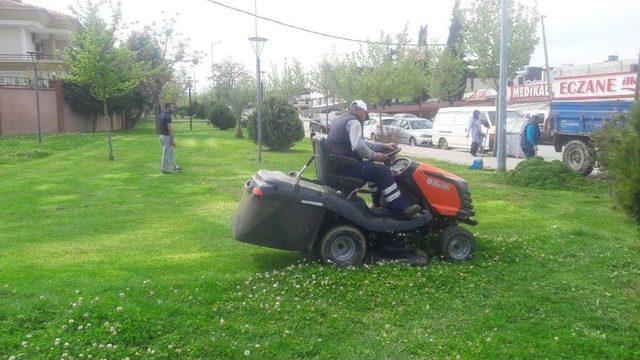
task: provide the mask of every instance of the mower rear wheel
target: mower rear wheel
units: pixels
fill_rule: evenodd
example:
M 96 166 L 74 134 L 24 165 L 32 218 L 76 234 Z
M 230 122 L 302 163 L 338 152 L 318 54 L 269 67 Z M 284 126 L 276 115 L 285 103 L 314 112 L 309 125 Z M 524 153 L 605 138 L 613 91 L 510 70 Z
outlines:
M 457 262 L 467 260 L 473 256 L 476 250 L 476 241 L 472 233 L 465 229 L 456 225 L 445 228 L 439 236 L 438 241 L 438 250 L 443 258 L 448 261 Z
M 333 264 L 339 267 L 357 266 L 361 264 L 365 258 L 367 246 L 366 238 L 360 230 L 353 226 L 347 225 L 338 225 L 328 230 L 323 237 L 318 248 L 319 255 L 324 263 L 329 264 Z

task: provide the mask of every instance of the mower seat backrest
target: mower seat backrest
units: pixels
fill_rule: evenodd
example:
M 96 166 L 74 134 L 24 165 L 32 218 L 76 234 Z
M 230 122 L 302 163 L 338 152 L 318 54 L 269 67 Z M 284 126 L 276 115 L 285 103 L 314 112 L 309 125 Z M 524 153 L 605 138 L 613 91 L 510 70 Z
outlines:
M 313 145 L 315 160 L 317 177 L 321 184 L 325 185 L 344 192 L 350 192 L 365 185 L 365 181 L 355 178 L 340 175 L 336 173 L 336 166 L 342 157 L 334 156 L 330 155 L 327 147 L 325 138 L 314 137 L 312 141 Z M 345 162 L 353 162 L 358 160 L 349 159 L 345 159 Z

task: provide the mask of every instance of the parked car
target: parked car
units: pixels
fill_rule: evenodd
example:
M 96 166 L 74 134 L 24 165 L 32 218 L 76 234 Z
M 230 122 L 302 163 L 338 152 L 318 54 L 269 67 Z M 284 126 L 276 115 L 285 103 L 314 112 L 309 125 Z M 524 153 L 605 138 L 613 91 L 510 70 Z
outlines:
M 406 118 L 404 119 L 398 119 L 390 126 L 393 128 L 398 129 L 398 142 L 415 146 L 430 146 L 432 143 L 433 127 L 433 123 L 430 119 L 416 118 Z
M 481 106 L 477 107 L 459 107 L 443 108 L 439 110 L 434 119 L 433 134 L 433 144 L 438 146 L 440 149 L 459 148 L 470 148 L 472 139 L 467 136 L 467 128 L 474 110 L 480 110 L 480 120 L 485 124 L 490 125 L 489 131 L 483 127 L 483 131 L 488 132 L 488 140 L 485 149 L 488 151 L 495 151 L 495 130 L 497 121 L 496 108 L 492 106 Z M 515 123 L 525 117 L 521 112 L 507 108 L 507 129 L 514 126 Z
M 392 116 L 396 119 L 419 118 L 416 115 L 408 113 L 399 113 Z
M 363 128 L 364 137 L 374 140 L 381 133 L 381 129 L 385 129 L 397 120 L 392 117 L 383 117 L 383 119 L 370 117 L 370 119 L 365 121 Z

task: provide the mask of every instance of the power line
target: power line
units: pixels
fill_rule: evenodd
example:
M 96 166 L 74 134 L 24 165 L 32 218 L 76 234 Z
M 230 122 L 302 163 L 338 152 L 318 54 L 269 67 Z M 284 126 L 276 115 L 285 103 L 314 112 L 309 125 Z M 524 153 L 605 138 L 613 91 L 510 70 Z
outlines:
M 368 44 L 379 45 L 411 46 L 418 47 L 423 45 L 409 43 L 405 44 L 389 42 L 373 41 L 351 38 L 343 36 L 330 34 L 317 31 L 286 23 L 281 21 L 258 15 L 249 11 L 237 8 L 215 0 L 204 0 L 213 4 L 238 12 L 280 25 L 316 35 L 345 41 Z M 429 44 L 426 46 L 445 46 L 445 44 Z

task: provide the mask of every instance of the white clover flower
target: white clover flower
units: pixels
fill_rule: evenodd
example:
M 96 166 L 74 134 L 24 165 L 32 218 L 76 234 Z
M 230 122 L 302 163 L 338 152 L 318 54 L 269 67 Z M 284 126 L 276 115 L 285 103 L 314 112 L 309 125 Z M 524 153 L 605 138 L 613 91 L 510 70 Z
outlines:
M 56 338 L 54 341 L 54 345 L 57 346 L 60 344 L 60 338 Z
M 119 297 L 124 298 L 125 297 L 125 293 L 123 292 L 119 294 Z
M 121 306 L 118 306 L 116 309 L 117 312 L 120 313 L 124 310 L 123 309 Z
M 251 355 L 250 354 L 250 349 L 249 351 L 248 349 L 244 351 L 244 355 L 247 356 Z
M 67 343 L 66 341 L 63 346 L 66 347 L 70 346 L 69 345 L 68 341 Z
M 28 344 L 27 341 L 22 341 L 21 345 L 24 347 L 27 347 Z
M 76 295 L 81 293 L 80 292 L 79 290 L 75 290 L 75 293 Z
M 32 334 L 27 334 L 26 336 L 27 338 L 31 338 L 32 336 Z
M 67 325 L 62 325 L 61 329 L 62 327 L 62 330 L 66 330 L 67 329 Z
M 110 343 L 108 343 L 106 347 L 108 348 L 106 349 L 113 349 L 113 345 Z
M 220 324 L 221 326 L 225 324 L 225 321 L 222 317 L 220 320 Z
M 15 360 L 16 358 L 16 357 L 12 355 L 12 356 L 9 357 L 8 360 Z
M 81 331 L 85 328 L 81 325 L 79 325 L 77 328 L 78 331 Z
M 68 322 L 69 324 L 73 324 L 75 322 L 74 319 L 70 319 Z
M 103 344 L 99 344 L 98 348 L 99 347 L 101 349 L 105 348 L 104 347 L 104 345 Z

